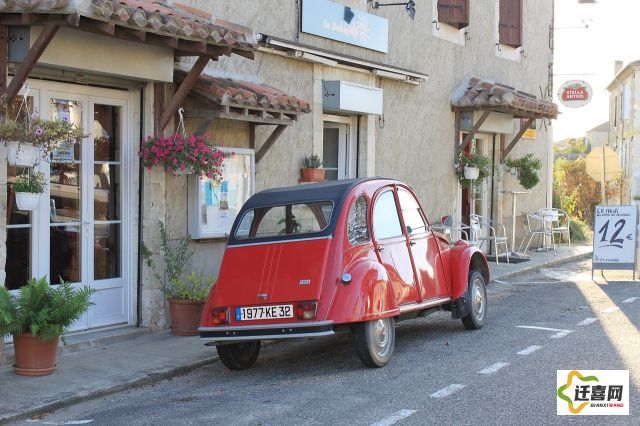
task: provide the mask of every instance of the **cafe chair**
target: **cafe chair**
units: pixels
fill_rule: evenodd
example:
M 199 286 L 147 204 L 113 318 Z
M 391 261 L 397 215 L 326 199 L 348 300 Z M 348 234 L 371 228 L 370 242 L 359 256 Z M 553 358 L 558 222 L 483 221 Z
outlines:
M 504 246 L 504 252 L 506 256 L 507 263 L 510 263 L 509 257 L 508 238 L 506 234 L 506 229 L 504 225 L 481 216 L 473 214 L 469 215 L 470 225 L 470 244 L 474 244 L 481 248 L 486 241 L 490 246 L 492 242 L 495 256 L 496 264 L 499 265 L 499 255 L 498 246 Z
M 439 232 L 446 236 L 450 241 L 456 241 L 462 239 L 469 241 L 469 226 L 452 218 L 452 216 L 449 215 L 441 217 L 441 224 L 435 224 L 431 226 L 434 230 Z
M 555 234 L 560 236 L 558 243 L 559 244 L 563 236 L 566 235 L 566 239 L 568 243 L 569 251 L 571 251 L 570 228 L 570 217 L 566 211 L 556 208 L 544 208 L 539 210 L 540 214 L 548 219 L 548 224 L 555 243 Z
M 546 247 L 546 238 L 550 237 L 553 247 L 555 253 L 556 251 L 555 244 L 551 230 L 551 227 L 547 226 L 545 219 L 542 215 L 534 213 L 524 213 L 523 211 L 522 216 L 525 233 L 524 237 L 519 246 L 517 251 L 521 253 L 526 253 L 532 241 L 535 236 L 542 237 L 543 246 Z M 524 247 L 524 251 L 520 250 Z

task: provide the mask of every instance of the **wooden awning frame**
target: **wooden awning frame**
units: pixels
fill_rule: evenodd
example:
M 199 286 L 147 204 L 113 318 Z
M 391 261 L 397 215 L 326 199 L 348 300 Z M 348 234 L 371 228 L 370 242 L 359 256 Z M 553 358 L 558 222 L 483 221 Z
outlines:
M 154 130 L 156 135 L 161 134 L 186 98 L 209 61 L 216 60 L 221 56 L 229 56 L 233 53 L 253 59 L 253 51 L 227 47 L 211 45 L 205 42 L 198 42 L 146 32 L 116 25 L 112 22 L 95 21 L 75 14 L 67 15 L 50 15 L 20 13 L 16 14 L 0 14 L 0 76 L 0 92 L 4 102 L 10 102 L 17 95 L 60 27 L 65 27 L 113 37 L 124 40 L 173 49 L 176 56 L 198 56 L 197 60 L 171 99 L 164 104 L 164 95 L 159 102 L 155 102 L 154 106 L 164 106 L 161 112 L 156 109 Z M 33 44 L 20 64 L 8 86 L 7 83 L 9 26 L 31 26 L 33 25 L 44 26 L 43 30 Z M 160 95 L 159 90 L 154 91 Z

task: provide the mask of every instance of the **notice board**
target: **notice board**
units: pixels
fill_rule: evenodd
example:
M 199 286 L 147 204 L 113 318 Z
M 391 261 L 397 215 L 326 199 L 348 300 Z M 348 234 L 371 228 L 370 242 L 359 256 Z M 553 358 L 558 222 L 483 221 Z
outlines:
M 605 205 L 596 207 L 594 226 L 592 269 L 609 270 L 635 270 L 636 254 L 637 222 L 637 205 Z

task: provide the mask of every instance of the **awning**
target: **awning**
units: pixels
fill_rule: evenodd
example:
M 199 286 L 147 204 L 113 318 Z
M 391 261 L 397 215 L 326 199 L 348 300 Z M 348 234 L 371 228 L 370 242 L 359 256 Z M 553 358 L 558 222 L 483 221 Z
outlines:
M 26 1 L 0 1 L 0 25 L 41 26 L 52 25 L 74 27 L 78 29 L 133 41 L 175 49 L 178 55 L 194 55 L 209 54 L 216 57 L 225 54 L 236 53 L 249 57 L 256 48 L 256 37 L 251 29 L 218 19 L 213 14 L 177 2 L 154 0 L 88 0 L 80 1 L 58 0 L 30 0 Z
M 262 145 L 256 155 L 256 162 L 260 161 L 282 133 L 289 125 L 296 121 L 299 115 L 306 114 L 311 111 L 309 102 L 286 93 L 281 90 L 268 85 L 243 80 L 219 77 L 201 74 L 193 86 L 190 96 L 205 103 L 211 109 L 204 109 L 200 108 L 196 111 L 185 111 L 185 117 L 202 119 L 198 132 L 200 133 L 205 129 L 217 118 L 245 121 L 249 123 L 251 130 L 251 147 L 255 149 L 255 125 L 276 125 L 275 129 Z M 184 70 L 176 69 L 174 73 L 176 82 L 181 82 L 188 76 Z
M 453 110 L 488 110 L 510 114 L 517 118 L 542 118 L 555 119 L 558 114 L 558 107 L 555 103 L 536 98 L 535 96 L 515 89 L 515 88 L 478 77 L 474 76 L 465 80 L 453 93 L 451 103 Z
M 456 114 L 456 127 L 459 131 L 460 112 L 469 111 L 483 111 L 482 116 L 475 122 L 473 127 L 458 146 L 458 131 L 456 131 L 456 145 L 458 149 L 465 150 L 484 122 L 492 112 L 497 112 L 528 120 L 522 126 L 508 145 L 504 144 L 501 139 L 501 161 L 503 161 L 528 128 L 529 129 L 536 119 L 555 119 L 558 114 L 558 107 L 555 103 L 540 99 L 528 93 L 514 89 L 515 88 L 476 76 L 472 76 L 464 80 L 453 92 L 451 98 L 451 108 Z

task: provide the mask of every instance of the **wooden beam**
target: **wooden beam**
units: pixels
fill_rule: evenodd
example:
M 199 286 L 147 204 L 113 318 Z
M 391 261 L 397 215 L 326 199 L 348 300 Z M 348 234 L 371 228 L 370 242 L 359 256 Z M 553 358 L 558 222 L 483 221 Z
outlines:
M 201 110 L 184 113 L 185 118 L 208 118 L 212 117 L 233 120 L 249 122 L 258 125 L 288 125 L 292 124 L 294 120 L 290 119 L 284 119 L 274 118 L 267 116 L 264 117 L 259 115 L 253 114 L 250 112 L 262 112 L 250 109 L 245 111 L 249 111 L 249 114 L 219 111 L 221 110 Z
M 79 23 L 79 29 L 84 31 L 93 33 L 103 35 L 113 36 L 115 32 L 115 23 L 111 22 L 94 21 L 92 20 L 82 19 Z
M 235 50 L 232 52 L 240 56 L 253 60 L 254 58 L 254 53 L 253 51 Z
M 505 161 L 506 157 L 520 139 L 527 129 L 529 129 L 535 120 L 535 118 L 530 118 L 515 136 L 509 144 L 505 149 L 501 151 L 501 163 Z
M 250 144 L 250 148 L 255 150 L 256 134 L 256 124 L 250 122 L 249 124 Z
M 178 41 L 178 45 L 177 50 L 187 52 L 192 52 L 196 54 L 202 55 L 207 53 L 207 43 L 203 41 L 202 42 L 198 42 L 181 39 Z
M 160 82 L 155 82 L 153 86 L 154 93 L 153 106 L 154 128 L 154 136 L 159 138 L 162 134 L 162 129 L 160 126 L 160 119 L 161 115 L 164 110 L 165 92 L 165 84 Z
M 255 162 L 256 164 L 265 156 L 268 151 L 274 144 L 287 127 L 288 126 L 282 125 L 278 125 L 276 128 L 267 139 L 256 154 L 255 157 Z
M 462 142 L 460 148 L 462 151 L 466 150 L 468 146 L 471 141 L 491 112 L 490 110 L 486 110 L 483 114 L 478 121 L 466 136 Z
M 115 34 L 118 38 L 135 42 L 142 42 L 142 43 L 146 41 L 146 32 L 141 30 L 132 29 L 127 27 L 118 26 L 116 29 Z
M 6 89 L 7 85 L 8 61 L 8 27 L 3 24 L 0 28 L 0 93 L 4 93 Z
M 32 70 L 35 66 L 44 51 L 60 27 L 56 25 L 46 25 L 35 42 L 28 52 L 14 76 L 5 93 L 6 97 L 5 101 L 8 103 L 16 96 Z
M 200 75 L 206 66 L 210 59 L 209 56 L 200 56 L 187 75 L 171 100 L 167 103 L 163 112 L 160 118 L 160 131 L 165 130 L 164 129 L 179 107 L 184 101 L 191 90 L 197 81 Z
M 454 112 L 454 121 L 455 119 L 454 126 L 454 164 L 457 163 L 460 152 L 460 113 L 457 109 Z
M 214 121 L 216 119 L 213 117 L 208 117 L 201 120 L 194 134 L 198 136 L 203 136 Z

